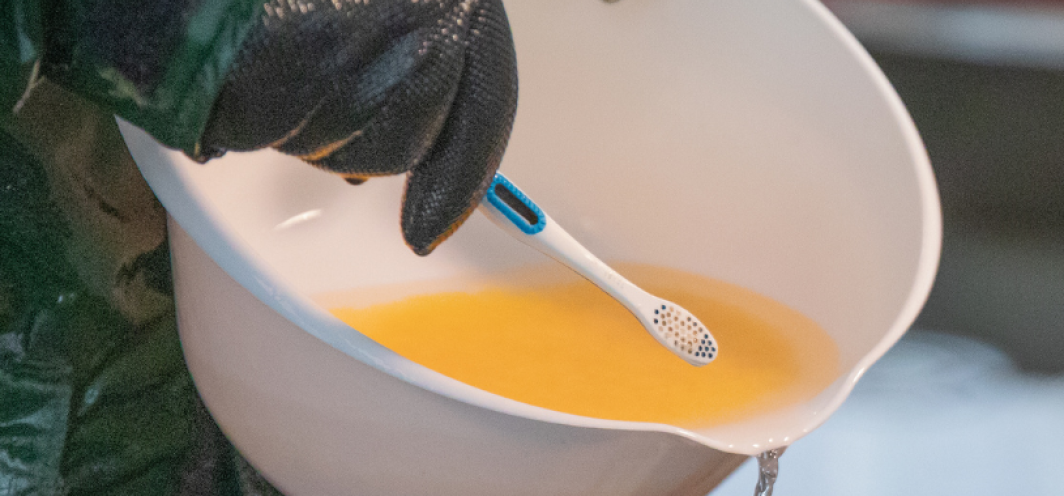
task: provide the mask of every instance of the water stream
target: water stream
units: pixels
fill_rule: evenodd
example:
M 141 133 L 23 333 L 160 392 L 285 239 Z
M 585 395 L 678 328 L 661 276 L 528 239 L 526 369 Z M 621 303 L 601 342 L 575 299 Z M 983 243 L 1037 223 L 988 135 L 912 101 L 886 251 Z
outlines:
M 774 485 L 778 476 L 778 460 L 786 448 L 779 448 L 777 449 L 767 450 L 756 457 L 759 469 L 758 481 L 755 490 L 754 496 L 772 496 Z

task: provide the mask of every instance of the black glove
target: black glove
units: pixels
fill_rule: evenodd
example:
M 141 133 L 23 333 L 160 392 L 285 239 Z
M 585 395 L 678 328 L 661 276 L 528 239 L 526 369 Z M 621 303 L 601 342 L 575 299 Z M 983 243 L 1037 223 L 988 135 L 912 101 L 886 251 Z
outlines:
M 246 40 L 213 107 L 196 159 L 205 161 L 228 150 L 251 150 L 270 146 L 358 183 L 373 176 L 409 173 L 400 221 L 404 238 L 414 252 L 426 256 L 473 212 L 494 176 L 508 140 L 516 106 L 517 82 L 513 41 L 501 0 L 271 0 L 265 7 L 263 22 Z

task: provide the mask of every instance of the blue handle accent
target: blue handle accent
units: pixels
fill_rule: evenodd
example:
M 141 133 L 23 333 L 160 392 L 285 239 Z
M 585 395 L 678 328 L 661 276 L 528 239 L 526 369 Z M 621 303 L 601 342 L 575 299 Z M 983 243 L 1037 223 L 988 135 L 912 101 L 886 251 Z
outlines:
M 487 200 L 500 211 L 519 229 L 526 234 L 533 235 L 542 231 L 545 227 L 546 219 L 541 209 L 526 195 L 501 174 L 497 172 L 486 194 Z

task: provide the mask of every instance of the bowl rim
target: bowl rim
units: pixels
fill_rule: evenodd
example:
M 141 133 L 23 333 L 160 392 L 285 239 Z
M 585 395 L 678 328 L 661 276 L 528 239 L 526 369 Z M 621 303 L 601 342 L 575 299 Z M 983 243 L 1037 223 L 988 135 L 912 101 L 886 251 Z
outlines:
M 907 150 L 918 188 L 922 233 L 916 271 L 907 296 L 889 329 L 872 349 L 825 391 L 828 395 L 821 408 L 785 429 L 754 437 L 743 443 L 726 442 L 698 431 L 665 424 L 599 419 L 558 412 L 508 399 L 473 387 L 408 360 L 351 328 L 315 304 L 310 297 L 293 291 L 272 274 L 247 243 L 212 220 L 217 217 L 199 192 L 192 187 L 179 163 L 200 166 L 179 151 L 165 148 L 133 124 L 116 117 L 119 128 L 134 158 L 144 177 L 179 228 L 186 234 L 231 277 L 262 301 L 300 328 L 334 348 L 380 371 L 428 391 L 469 404 L 502 413 L 550 423 L 589 428 L 660 432 L 679 436 L 720 451 L 749 455 L 788 445 L 815 429 L 840 407 L 864 373 L 907 331 L 926 301 L 938 267 L 942 241 L 942 221 L 938 191 L 930 162 L 916 128 L 901 100 L 883 73 L 856 39 L 824 5 L 815 0 L 796 0 L 812 12 L 847 50 L 878 91 L 900 131 Z M 238 154 L 244 156 L 277 155 L 272 149 Z

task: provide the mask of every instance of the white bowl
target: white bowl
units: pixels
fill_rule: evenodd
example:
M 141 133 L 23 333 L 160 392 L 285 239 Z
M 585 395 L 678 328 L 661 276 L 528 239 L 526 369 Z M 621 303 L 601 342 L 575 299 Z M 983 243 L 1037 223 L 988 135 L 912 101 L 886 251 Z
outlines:
M 626 0 L 611 6 L 596 0 L 541 0 L 508 4 L 518 52 L 521 83 L 520 110 L 502 170 L 600 257 L 668 266 L 740 284 L 782 301 L 816 320 L 837 341 L 843 374 L 816 399 L 739 423 L 693 431 L 665 425 L 599 420 L 543 410 L 483 392 L 409 362 L 347 327 L 310 302 L 310 297 L 325 292 L 489 273 L 545 260 L 476 215 L 430 257 L 415 257 L 402 243 L 398 223 L 402 178 L 375 179 L 358 187 L 271 151 L 232 154 L 202 166 L 162 146 L 131 125 L 120 123 L 132 155 L 169 212 L 179 324 L 189 366 L 207 406 L 236 446 L 286 494 L 543 494 L 706 494 L 748 455 L 793 442 L 819 425 L 839 406 L 864 371 L 906 331 L 926 298 L 939 257 L 941 222 L 934 179 L 917 133 L 898 99 L 866 53 L 819 3 L 799 0 Z

